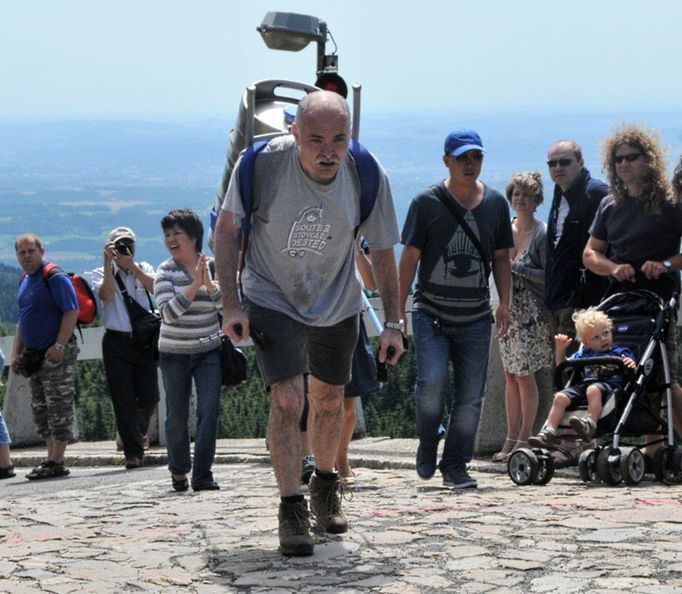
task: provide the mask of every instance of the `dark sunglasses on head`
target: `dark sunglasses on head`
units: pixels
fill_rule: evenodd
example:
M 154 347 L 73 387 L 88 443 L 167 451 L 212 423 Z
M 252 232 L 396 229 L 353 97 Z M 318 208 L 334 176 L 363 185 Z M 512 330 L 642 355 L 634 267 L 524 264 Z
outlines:
M 479 151 L 469 152 L 454 157 L 458 163 L 479 162 L 483 161 L 483 153 Z
M 637 159 L 643 154 L 641 153 L 631 153 L 625 155 L 615 156 L 614 159 L 616 164 L 620 164 L 624 161 L 630 162 L 634 162 Z
M 569 165 L 573 162 L 573 159 L 567 158 L 560 158 L 562 159 L 553 160 L 549 160 L 548 159 L 547 164 L 549 168 L 553 168 L 559 165 L 563 167 L 565 167 Z

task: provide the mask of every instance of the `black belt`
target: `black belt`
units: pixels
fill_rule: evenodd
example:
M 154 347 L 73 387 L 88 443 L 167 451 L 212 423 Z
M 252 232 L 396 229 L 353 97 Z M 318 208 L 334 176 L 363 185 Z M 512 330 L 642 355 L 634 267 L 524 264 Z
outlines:
M 124 332 L 126 331 L 120 331 L 108 329 L 106 329 L 106 332 L 115 336 L 125 337 L 131 339 L 133 338 L 133 334 L 132 331 Z

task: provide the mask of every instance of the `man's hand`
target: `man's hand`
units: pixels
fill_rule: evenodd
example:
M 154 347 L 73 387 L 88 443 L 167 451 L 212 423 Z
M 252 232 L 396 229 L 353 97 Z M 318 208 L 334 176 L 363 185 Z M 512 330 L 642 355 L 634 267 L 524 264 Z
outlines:
M 234 342 L 240 342 L 246 340 L 250 337 L 250 330 L 248 318 L 244 310 L 239 307 L 223 309 L 223 333 L 227 336 Z
M 64 358 L 64 352 L 63 348 L 59 349 L 54 345 L 50 346 L 45 353 L 45 358 L 49 361 L 57 364 L 62 362 Z
M 658 279 L 662 275 L 668 272 L 668 269 L 661 262 L 657 261 L 647 261 L 641 266 L 641 271 L 647 279 L 653 280 Z
M 395 365 L 405 351 L 403 344 L 403 336 L 399 330 L 385 328 L 380 337 L 380 349 L 378 359 L 380 363 L 386 362 L 392 365 Z M 389 349 L 393 349 L 391 355 L 388 354 Z
M 616 264 L 612 271 L 611 275 L 618 281 L 622 282 L 627 281 L 634 282 L 636 273 L 633 267 L 629 264 Z
M 103 253 L 105 265 L 106 268 L 110 268 L 112 263 L 115 259 L 116 254 L 116 250 L 114 242 L 107 242 L 104 247 Z
M 496 337 L 499 338 L 505 335 L 509 327 L 510 321 L 510 317 L 508 305 L 504 303 L 500 303 L 497 308 L 495 315 L 496 331 Z

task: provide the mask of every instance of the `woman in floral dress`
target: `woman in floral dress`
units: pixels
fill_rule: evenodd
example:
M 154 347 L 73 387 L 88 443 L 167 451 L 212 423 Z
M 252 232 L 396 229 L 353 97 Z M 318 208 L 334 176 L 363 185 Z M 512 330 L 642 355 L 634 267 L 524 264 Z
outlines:
M 538 388 L 533 374 L 541 368 L 552 364 L 552 353 L 549 325 L 543 304 L 545 270 L 545 247 L 546 225 L 535 218 L 535 210 L 543 200 L 543 186 L 540 174 L 527 172 L 514 175 L 506 188 L 506 196 L 516 214 L 512 221 L 514 247 L 510 254 L 512 261 L 512 297 L 510 311 L 511 322 L 507 333 L 500 338 L 500 349 L 505 375 L 505 402 L 507 422 L 507 434 L 502 449 L 493 456 L 494 461 L 507 461 L 510 452 L 521 447 L 528 447 L 527 441 L 532 431 L 538 407 Z

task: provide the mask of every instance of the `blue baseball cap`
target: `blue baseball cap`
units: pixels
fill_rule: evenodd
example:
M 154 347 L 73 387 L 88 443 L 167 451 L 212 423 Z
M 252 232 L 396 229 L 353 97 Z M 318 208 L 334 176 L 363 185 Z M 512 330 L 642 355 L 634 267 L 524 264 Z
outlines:
M 470 150 L 479 150 L 484 152 L 481 139 L 478 133 L 471 129 L 460 128 L 449 133 L 445 140 L 444 147 L 445 154 L 451 155 L 456 157 Z

